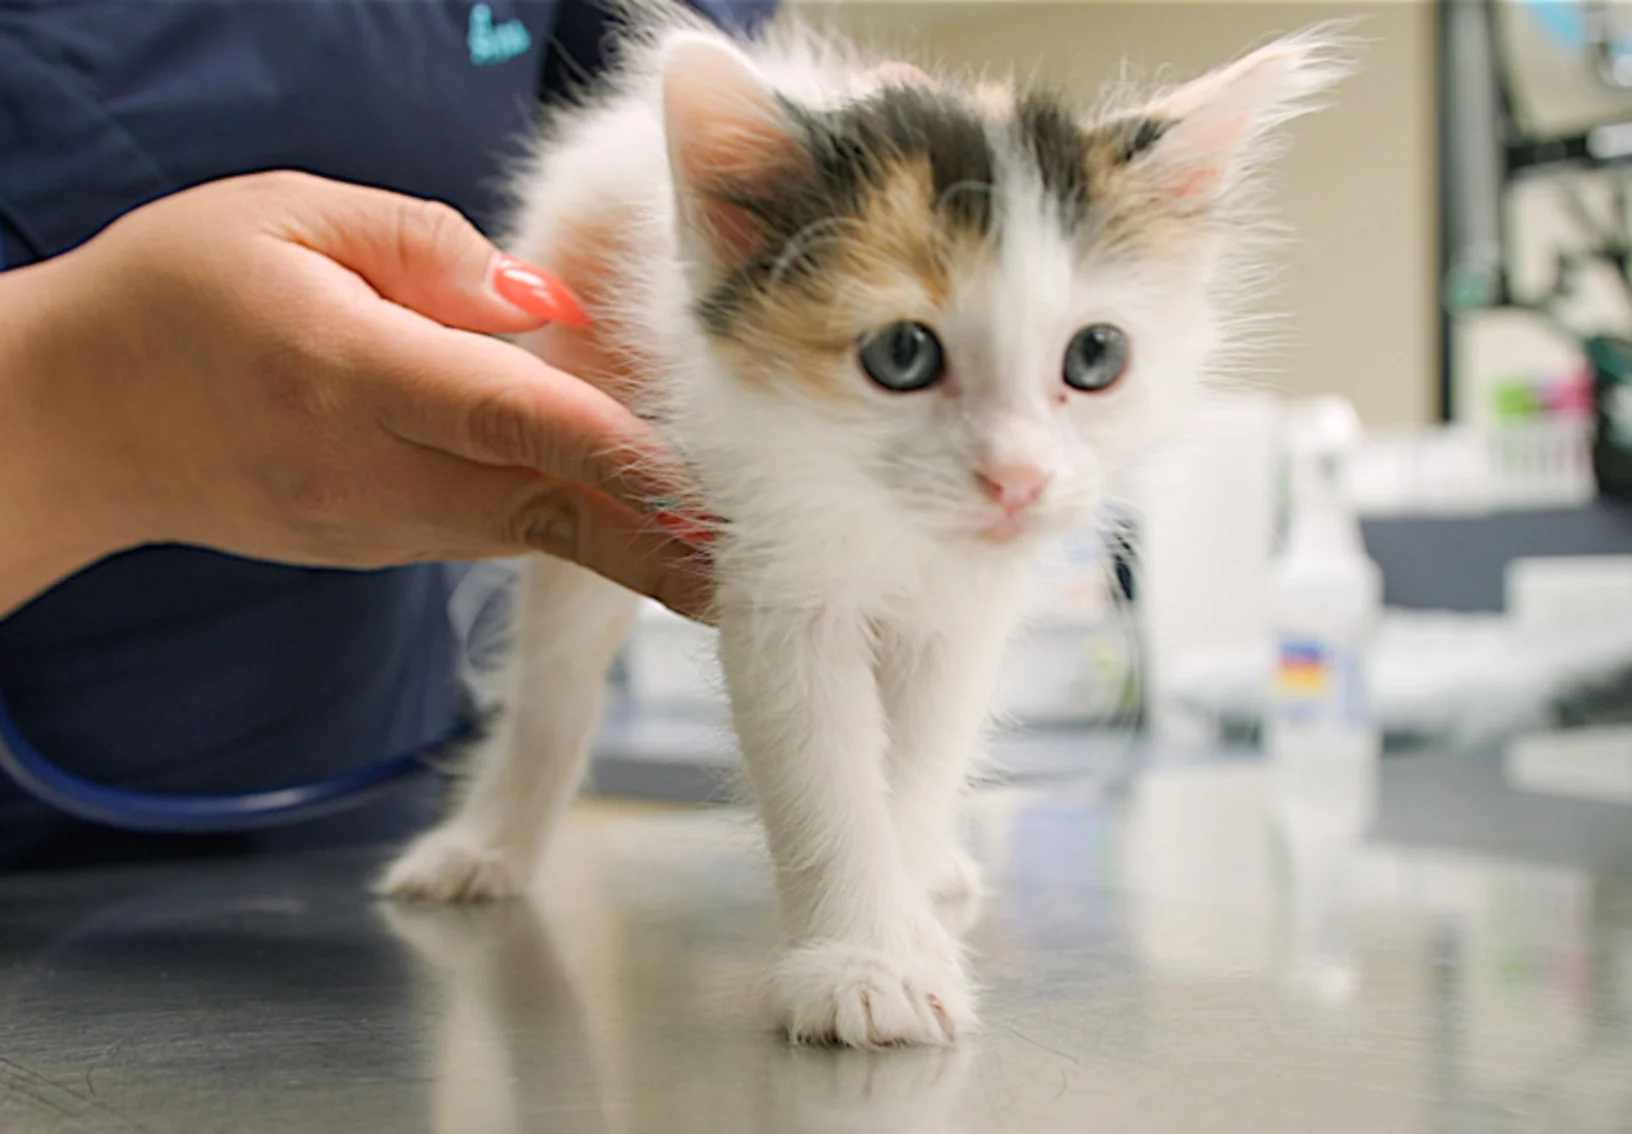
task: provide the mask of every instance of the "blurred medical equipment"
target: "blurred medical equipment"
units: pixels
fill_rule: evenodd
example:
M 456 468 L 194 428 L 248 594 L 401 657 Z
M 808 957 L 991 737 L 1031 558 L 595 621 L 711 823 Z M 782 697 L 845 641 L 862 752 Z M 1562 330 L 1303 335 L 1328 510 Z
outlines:
M 1525 395 L 1514 375 L 1566 372 L 1541 384 L 1576 386 L 1568 358 L 1587 376 L 1585 405 L 1592 467 L 1601 493 L 1632 497 L 1632 214 L 1626 184 L 1632 151 L 1632 7 L 1622 3 L 1551 0 L 1476 0 L 1442 6 L 1442 218 L 1445 234 L 1443 273 L 1446 345 L 1445 406 L 1447 416 L 1472 423 L 1507 418 Z M 1529 324 L 1505 319 L 1503 311 L 1531 315 Z
M 1382 600 L 1381 571 L 1365 552 L 1360 526 L 1343 483 L 1348 460 L 1361 438 L 1361 425 L 1353 406 L 1340 398 L 1316 398 L 1289 406 L 1283 435 L 1290 492 L 1286 535 L 1270 570 L 1270 640 L 1274 669 L 1270 693 L 1264 713 L 1264 747 L 1284 799 L 1298 802 L 1324 828 L 1354 813 L 1353 802 L 1372 792 L 1381 747 L 1368 680 L 1370 654 Z
M 1276 521 L 1281 403 L 1264 392 L 1208 391 L 1199 397 L 1183 438 L 1140 468 L 1132 478 L 1131 493 L 1139 516 L 1140 580 L 1138 611 L 1148 723 L 1157 736 L 1168 742 L 1198 740 L 1191 718 L 1169 702 L 1172 671 L 1185 657 L 1240 641 L 1259 641 L 1268 634 L 1268 571 Z
M 1372 716 L 1396 746 L 1444 743 L 1465 747 L 1568 723 L 1593 724 L 1626 703 L 1623 674 L 1632 674 L 1632 524 L 1613 507 L 1583 507 L 1593 493 L 1579 422 L 1455 427 L 1391 431 L 1357 439 L 1346 463 L 1345 495 L 1363 521 L 1366 549 L 1384 567 L 1386 601 L 1364 669 Z M 1150 661 L 1160 678 L 1152 692 L 1205 736 L 1258 738 L 1272 707 L 1281 661 L 1272 635 L 1260 632 Z M 1491 601 L 1482 595 L 1485 573 L 1497 577 Z

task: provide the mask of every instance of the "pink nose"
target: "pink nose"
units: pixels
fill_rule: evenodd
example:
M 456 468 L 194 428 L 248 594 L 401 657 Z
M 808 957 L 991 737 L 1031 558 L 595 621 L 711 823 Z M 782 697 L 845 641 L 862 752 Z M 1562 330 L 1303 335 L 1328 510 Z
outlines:
M 1033 505 L 1041 495 L 1049 480 L 1049 474 L 1038 466 L 1027 464 L 984 465 L 974 473 L 975 479 L 984 495 L 1002 507 L 1007 514 L 1013 515 Z

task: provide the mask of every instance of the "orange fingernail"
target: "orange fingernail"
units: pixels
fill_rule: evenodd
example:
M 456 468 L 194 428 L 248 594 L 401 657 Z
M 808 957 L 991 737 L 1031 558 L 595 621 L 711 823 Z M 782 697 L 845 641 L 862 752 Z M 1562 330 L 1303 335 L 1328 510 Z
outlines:
M 714 540 L 715 533 L 710 527 L 682 513 L 664 510 L 654 512 L 654 518 L 657 523 L 672 535 L 691 546 L 697 546 Z
M 492 289 L 512 305 L 536 317 L 578 328 L 589 327 L 592 321 L 575 296 L 558 280 L 538 267 L 501 252 L 495 256 L 490 272 Z

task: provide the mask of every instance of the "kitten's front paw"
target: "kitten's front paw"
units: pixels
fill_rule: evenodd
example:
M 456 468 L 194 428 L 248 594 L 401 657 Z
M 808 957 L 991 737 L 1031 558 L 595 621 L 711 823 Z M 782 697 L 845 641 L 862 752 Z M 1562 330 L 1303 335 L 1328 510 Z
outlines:
M 526 866 L 512 850 L 498 848 L 456 829 L 438 829 L 421 836 L 411 843 L 381 877 L 375 888 L 381 894 L 403 899 L 445 902 L 485 901 L 516 897 L 528 882 Z
M 773 996 L 789 1039 L 796 1044 L 817 1043 L 866 1048 L 924 1044 L 944 1045 L 975 1026 L 972 998 L 962 967 L 953 954 L 941 958 L 932 951 L 891 953 L 870 946 L 841 941 L 828 941 L 797 947 L 780 958 L 773 974 Z

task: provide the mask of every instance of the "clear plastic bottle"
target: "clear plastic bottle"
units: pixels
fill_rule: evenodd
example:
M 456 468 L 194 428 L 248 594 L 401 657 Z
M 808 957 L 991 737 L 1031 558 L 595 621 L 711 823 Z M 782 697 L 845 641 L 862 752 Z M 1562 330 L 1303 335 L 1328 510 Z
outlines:
M 1354 832 L 1370 821 L 1381 742 L 1366 683 L 1367 655 L 1381 610 L 1382 584 L 1380 569 L 1366 554 L 1357 521 L 1342 486 L 1344 461 L 1360 438 L 1360 423 L 1351 405 L 1340 398 L 1324 398 L 1298 403 L 1289 412 L 1287 440 L 1291 494 L 1290 522 L 1285 547 L 1272 567 L 1270 613 L 1275 649 L 1274 687 L 1265 724 L 1265 749 L 1272 766 L 1283 808 L 1329 829 L 1334 826 Z

